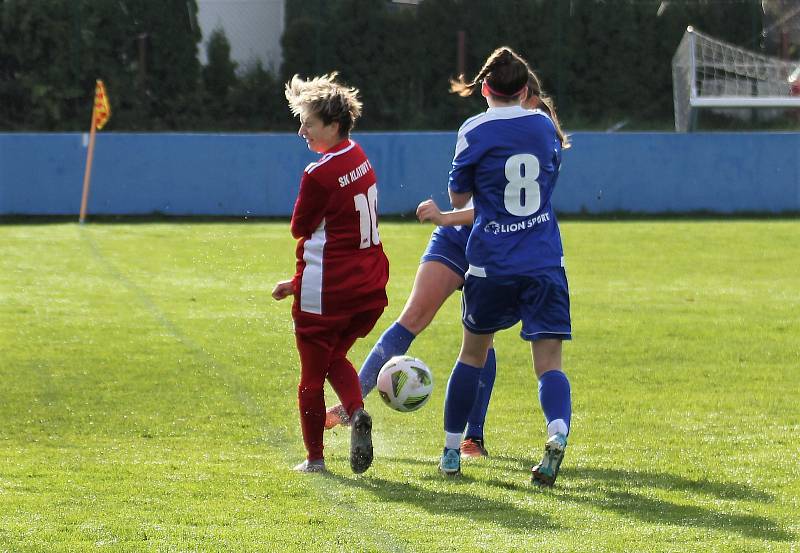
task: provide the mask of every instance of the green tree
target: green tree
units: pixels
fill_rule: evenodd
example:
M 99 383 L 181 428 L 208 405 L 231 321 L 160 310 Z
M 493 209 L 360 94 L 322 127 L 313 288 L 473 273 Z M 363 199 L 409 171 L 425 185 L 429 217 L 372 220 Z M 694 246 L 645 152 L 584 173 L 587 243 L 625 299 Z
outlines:
M 260 131 L 265 129 L 274 130 L 291 130 L 295 128 L 295 123 L 292 118 L 285 101 L 283 85 L 272 73 L 264 69 L 262 63 L 258 61 L 242 73 L 230 95 L 230 107 L 232 115 L 230 121 L 230 129 Z
M 225 33 L 221 28 L 217 28 L 210 35 L 207 47 L 208 64 L 202 69 L 203 82 L 207 99 L 206 104 L 209 114 L 216 118 L 223 117 L 231 112 L 229 101 L 229 94 L 237 84 L 236 69 L 237 64 L 230 59 L 230 45 Z
M 195 0 L 163 0 L 157 3 L 146 0 L 122 0 L 128 15 L 128 29 L 131 37 L 137 37 L 136 48 L 137 53 L 139 37 L 144 37 L 145 49 L 143 57 L 138 55 L 133 59 L 143 59 L 144 67 L 137 66 L 137 70 L 145 75 L 141 100 L 145 105 L 149 119 L 145 126 L 154 129 L 164 128 L 171 129 L 184 128 L 191 125 L 200 115 L 202 100 L 200 92 L 200 65 L 197 55 L 197 46 L 201 38 L 201 33 L 196 19 L 197 7 Z
M 630 119 L 627 128 L 671 127 L 672 110 L 671 59 L 688 24 L 710 35 L 747 48 L 757 48 L 762 23 L 760 0 L 728 0 L 722 8 L 718 0 L 671 0 L 663 9 L 661 0 L 426 0 L 409 10 L 378 0 L 287 0 L 282 67 L 276 76 L 257 64 L 237 74 L 225 35 L 215 32 L 208 44 L 209 64 L 202 68 L 196 54 L 201 37 L 196 16 L 196 0 L 115 0 L 0 0 L 0 129 L 84 130 L 88 123 L 95 78 L 105 79 L 114 112 L 108 128 L 116 130 L 203 129 L 256 129 L 283 130 L 294 126 L 283 99 L 282 84 L 295 73 L 305 77 L 338 70 L 344 80 L 361 89 L 366 111 L 358 129 L 454 129 L 466 117 L 486 108 L 479 95 L 466 100 L 448 93 L 450 78 L 457 76 L 458 30 L 466 32 L 465 70 L 469 78 L 477 72 L 488 54 L 499 45 L 511 45 L 529 60 L 555 100 L 566 128 L 601 128 L 616 120 Z
M 0 25 L 3 45 L 0 55 L 0 123 L 6 128 L 36 130 L 84 130 L 89 123 L 95 80 L 101 77 L 106 83 L 111 100 L 113 114 L 109 129 L 141 129 L 180 128 L 199 112 L 197 44 L 200 34 L 196 21 L 196 1 L 168 0 L 157 3 L 141 0 L 120 0 L 116 2 L 98 2 L 90 0 L 0 0 Z
M 11 128 L 26 128 L 29 121 L 35 121 L 35 128 L 61 129 L 74 119 L 74 100 L 82 95 L 76 73 L 76 50 L 81 37 L 75 35 L 73 24 L 76 13 L 67 1 L 30 0 L 26 2 L 8 0 L 2 3 L 2 32 L 3 48 L 0 57 L 0 72 L 3 76 L 1 88 L 4 123 Z

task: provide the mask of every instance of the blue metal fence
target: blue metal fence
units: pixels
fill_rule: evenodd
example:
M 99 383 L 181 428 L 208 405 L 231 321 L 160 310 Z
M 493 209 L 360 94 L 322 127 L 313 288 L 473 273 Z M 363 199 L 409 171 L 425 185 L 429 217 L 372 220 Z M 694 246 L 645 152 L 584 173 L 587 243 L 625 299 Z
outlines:
M 800 133 L 602 133 L 580 132 L 572 134 L 573 147 L 564 153 L 562 171 L 553 201 L 559 212 L 597 214 L 620 211 L 651 213 L 706 211 L 718 213 L 753 212 L 800 212 Z M 301 139 L 292 134 L 157 134 L 99 133 L 97 140 L 88 214 L 143 214 L 253 216 L 289 216 L 303 168 L 317 157 L 309 152 Z M 79 133 L 48 134 L 0 133 L 0 215 L 45 215 L 78 214 L 86 153 L 86 135 Z M 445 207 L 447 176 L 454 146 L 455 132 L 412 132 L 404 133 L 355 133 L 354 138 L 364 147 L 378 174 L 382 214 L 411 213 L 420 200 L 433 196 Z

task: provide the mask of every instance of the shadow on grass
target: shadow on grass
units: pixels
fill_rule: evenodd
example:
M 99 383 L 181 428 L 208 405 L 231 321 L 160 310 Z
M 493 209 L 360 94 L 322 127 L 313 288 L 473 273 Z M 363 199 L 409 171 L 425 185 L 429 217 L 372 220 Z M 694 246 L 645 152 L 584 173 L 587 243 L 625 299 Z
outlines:
M 668 473 L 656 473 L 643 471 L 593 468 L 587 467 L 569 467 L 565 465 L 560 475 L 567 475 L 571 478 L 577 477 L 595 480 L 600 480 L 618 485 L 654 488 L 669 490 L 680 490 L 717 497 L 721 499 L 767 502 L 774 501 L 775 496 L 767 491 L 761 490 L 745 484 L 716 482 L 703 479 L 695 480 Z M 498 455 L 493 455 L 490 460 L 506 462 L 511 466 L 532 466 L 537 460 Z
M 478 496 L 472 490 L 454 491 L 460 484 L 467 486 L 481 482 L 467 476 L 451 478 L 439 477 L 443 485 L 439 488 L 434 490 L 425 489 L 408 482 L 393 481 L 375 477 L 367 478 L 348 478 L 329 473 L 325 477 L 335 480 L 343 485 L 360 488 L 369 492 L 386 502 L 412 504 L 434 515 L 455 516 L 464 518 L 470 521 L 497 524 L 510 529 L 519 530 L 558 530 L 563 528 L 547 519 L 542 513 L 526 510 L 505 502 Z
M 685 496 L 685 504 L 651 496 L 653 489 L 709 496 L 716 505 L 721 500 L 768 502 L 775 500 L 773 495 L 742 484 L 726 484 L 704 480 L 692 480 L 672 474 L 578 467 L 564 470 L 559 475 L 560 485 L 552 491 L 557 497 L 653 524 L 668 524 L 676 526 L 701 527 L 724 532 L 735 532 L 745 537 L 778 541 L 792 541 L 796 537 L 780 528 L 776 522 L 764 516 L 741 512 L 751 510 L 747 505 L 732 506 L 737 512 L 708 508 L 691 503 L 696 501 L 692 496 Z M 497 479 L 490 479 L 485 482 L 492 486 L 519 492 L 529 492 L 531 487 Z M 523 461 L 513 458 L 503 458 L 516 465 Z
M 730 499 L 748 501 L 770 502 L 774 500 L 774 495 L 770 493 L 745 484 L 716 482 L 703 479 L 693 480 L 673 474 L 611 469 L 577 467 L 570 469 L 570 473 L 580 478 L 599 480 L 618 485 L 655 488 L 667 490 L 682 490 L 700 494 L 710 495 L 723 499 Z

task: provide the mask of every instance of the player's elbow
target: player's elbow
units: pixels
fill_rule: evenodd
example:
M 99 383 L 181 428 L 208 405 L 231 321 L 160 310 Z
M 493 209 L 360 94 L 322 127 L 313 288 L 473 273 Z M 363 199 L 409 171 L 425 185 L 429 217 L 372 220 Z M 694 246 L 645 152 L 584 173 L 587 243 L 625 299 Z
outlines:
M 301 226 L 294 221 L 291 222 L 290 228 L 291 234 L 293 238 L 298 239 L 305 235 Z
M 471 193 L 459 193 L 451 191 L 449 193 L 452 207 L 456 209 L 461 209 L 465 207 L 468 203 L 471 197 Z

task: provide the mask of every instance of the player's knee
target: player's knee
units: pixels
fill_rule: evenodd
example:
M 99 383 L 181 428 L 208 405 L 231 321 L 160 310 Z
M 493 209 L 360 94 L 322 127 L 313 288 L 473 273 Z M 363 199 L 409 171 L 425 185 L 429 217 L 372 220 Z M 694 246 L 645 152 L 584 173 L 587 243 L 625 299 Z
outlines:
M 459 362 L 475 367 L 482 367 L 486 364 L 487 352 L 473 351 L 475 352 L 466 352 L 462 350 L 458 358 Z
M 422 306 L 411 304 L 404 309 L 398 321 L 403 327 L 416 336 L 424 330 L 430 323 L 435 312 L 428 308 Z

